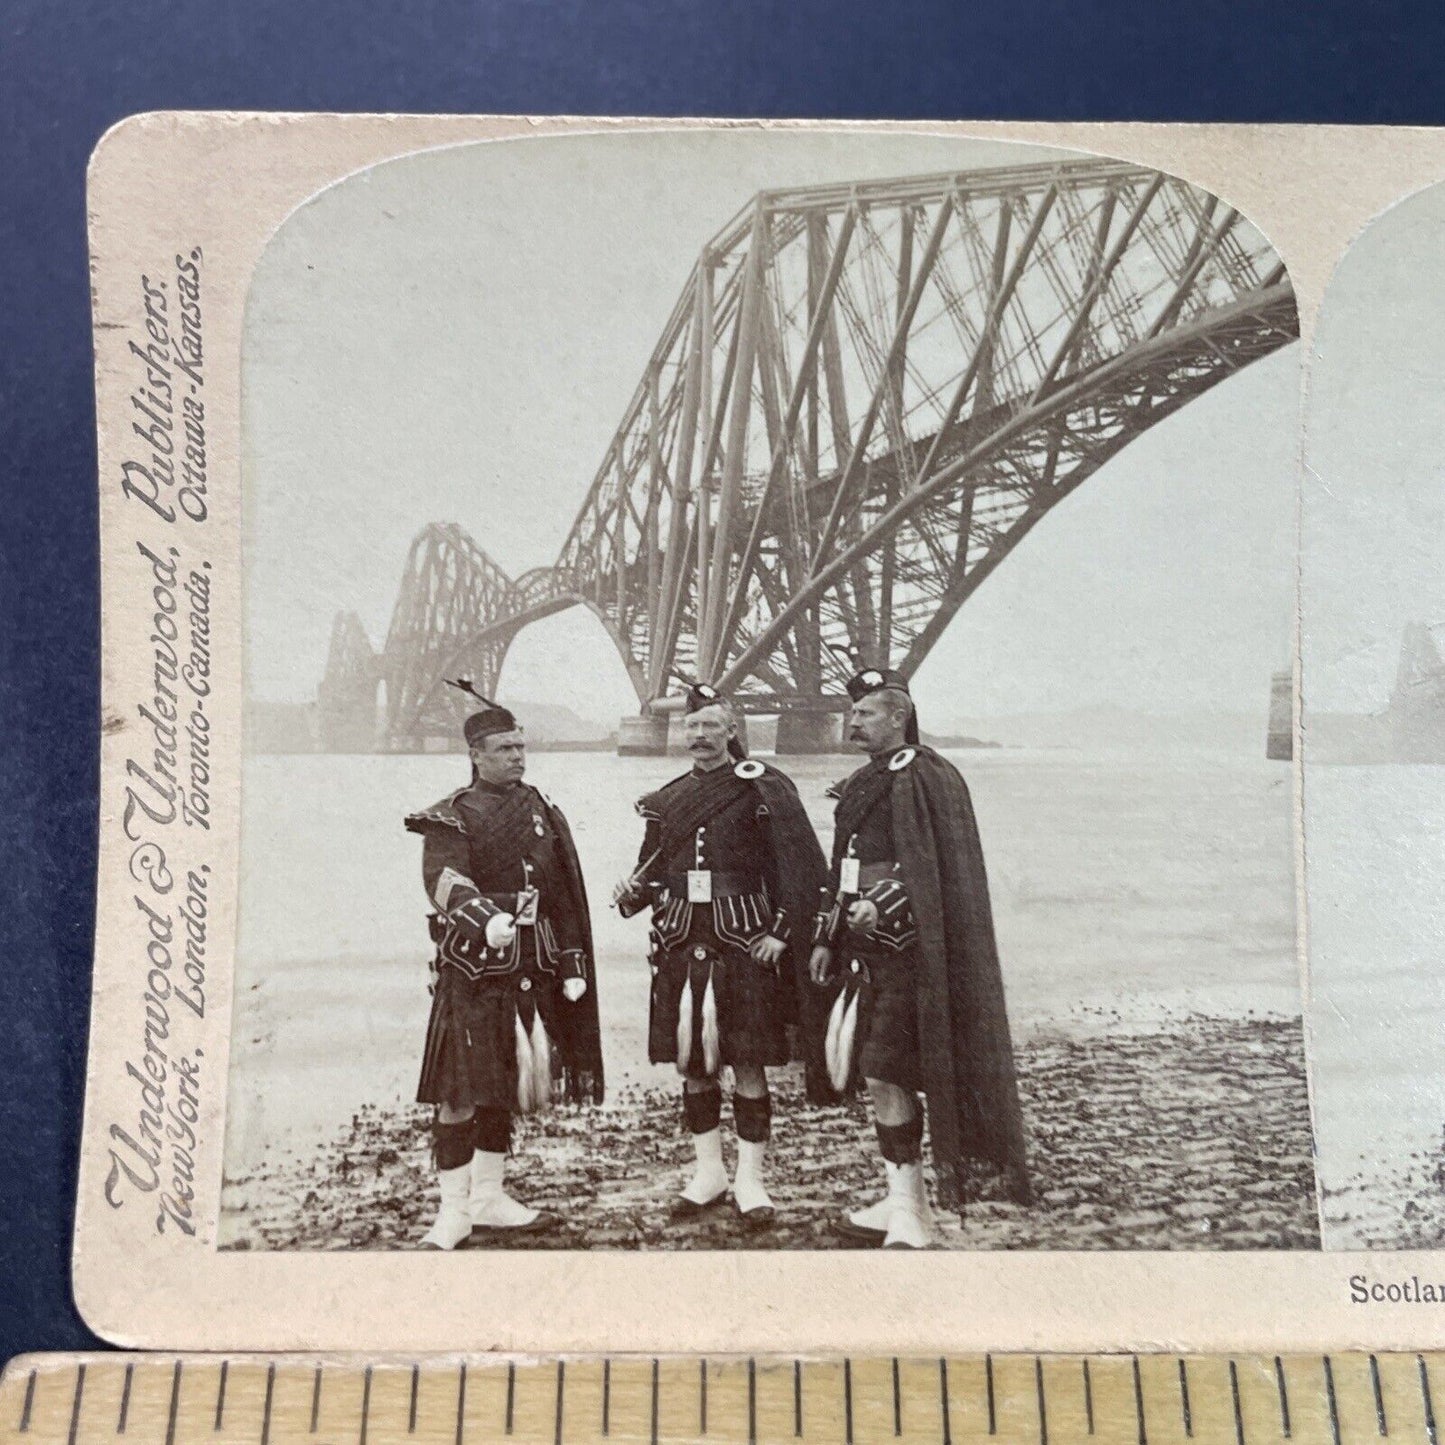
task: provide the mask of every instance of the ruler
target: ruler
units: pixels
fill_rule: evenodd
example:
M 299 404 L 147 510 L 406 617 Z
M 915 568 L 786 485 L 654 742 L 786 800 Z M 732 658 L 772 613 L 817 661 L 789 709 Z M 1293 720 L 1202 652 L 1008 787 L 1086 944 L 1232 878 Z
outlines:
M 1000 1355 L 840 1359 L 657 1357 L 511 1359 L 495 1356 L 428 1357 L 138 1355 L 114 1354 L 23 1356 L 9 1363 L 0 1382 L 0 1441 L 177 1445 L 181 1441 L 368 1445 L 392 1441 L 561 1445 L 565 1442 L 720 1442 L 796 1442 L 977 1442 L 981 1445 L 1186 1445 L 1265 1445 L 1268 1441 L 1346 1445 L 1383 1440 L 1439 1445 L 1435 1390 L 1445 1387 L 1445 1355 L 1377 1354 L 1259 1356 L 1109 1355 Z

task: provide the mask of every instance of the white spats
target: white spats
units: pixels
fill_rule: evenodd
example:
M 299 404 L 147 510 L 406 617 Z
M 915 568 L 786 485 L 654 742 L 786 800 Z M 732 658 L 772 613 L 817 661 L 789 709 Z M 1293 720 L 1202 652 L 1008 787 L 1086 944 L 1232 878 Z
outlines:
M 894 1180 L 898 1166 L 884 1160 L 888 1181 L 888 1193 L 872 1204 L 845 1214 L 845 1232 L 865 1236 L 877 1236 L 880 1240 L 887 1232 L 894 1188 Z
M 466 1208 L 469 1229 L 474 1226 L 480 1229 L 526 1229 L 538 1221 L 540 1212 L 512 1198 L 504 1189 L 505 1154 L 478 1151 L 474 1155 L 469 1170 L 459 1171 L 468 1175 L 470 1194 Z
M 930 1241 L 931 1217 L 923 1175 L 921 1162 L 895 1166 L 890 1182 L 887 1229 L 883 1244 L 883 1248 L 920 1249 L 928 1247 Z
M 704 1133 L 691 1135 L 695 1153 L 695 1167 L 693 1175 L 679 1196 L 685 1204 L 701 1208 L 714 1203 L 725 1195 L 729 1186 L 728 1176 L 723 1161 L 720 1129 L 714 1128 Z
M 468 1208 L 468 1197 L 471 1186 L 472 1167 L 465 1164 L 456 1168 L 439 1170 L 441 1202 L 437 1219 L 422 1241 L 422 1247 L 450 1251 L 468 1239 L 472 1231 L 473 1221 Z
M 762 1179 L 767 1146 L 763 1143 L 739 1139 L 737 1171 L 733 1183 L 734 1200 L 740 1214 L 746 1219 L 766 1220 L 772 1217 L 775 1208 Z

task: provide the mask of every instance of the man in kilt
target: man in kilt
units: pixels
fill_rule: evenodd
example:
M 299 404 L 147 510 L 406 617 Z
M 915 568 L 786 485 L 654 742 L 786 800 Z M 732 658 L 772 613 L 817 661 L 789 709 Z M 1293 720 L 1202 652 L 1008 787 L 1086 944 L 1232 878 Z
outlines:
M 867 1085 L 888 1180 L 886 1197 L 843 1218 L 844 1233 L 892 1248 L 925 1248 L 931 1221 L 921 1159 L 924 1096 L 935 1173 L 943 1201 L 962 1211 L 965 1159 L 977 1158 L 999 1169 L 1010 1197 L 1026 1203 L 1029 1196 L 1022 1119 L 981 845 L 967 786 L 952 764 L 921 743 L 906 679 L 898 672 L 868 668 L 849 680 L 849 737 L 869 754 L 869 762 L 838 787 L 830 881 L 831 903 L 816 919 L 810 969 L 817 984 L 842 975 L 824 1041 L 831 1081 L 840 1091 L 860 1075 Z
M 516 1200 L 504 1190 L 504 1165 L 510 1146 L 513 1115 L 541 1112 L 559 1095 L 569 1102 L 601 1101 L 603 1078 L 589 914 L 575 847 L 565 818 L 543 793 L 524 782 L 526 742 L 513 714 L 481 697 L 465 679 L 457 685 L 483 703 L 463 724 L 474 772 L 471 784 L 404 820 L 408 829 L 423 836 L 423 885 L 436 911 L 430 920 L 437 951 L 431 1008 L 417 1100 L 435 1106 L 434 1136 L 442 1205 L 423 1247 L 451 1250 L 472 1238 L 501 1237 L 549 1227 L 556 1219 Z
M 695 1151 L 696 1169 L 672 1208 L 681 1217 L 718 1205 L 730 1190 L 720 1135 L 722 1069 L 731 1067 L 738 1164 L 731 1185 L 735 1207 L 748 1227 L 766 1227 L 775 1211 L 764 1181 L 764 1161 L 771 1130 L 771 1101 L 765 1068 L 788 1063 L 806 989 L 809 927 L 827 870 L 822 852 L 793 783 L 776 769 L 746 758 L 731 705 L 710 686 L 696 685 L 686 696 L 684 730 L 693 768 L 637 804 L 646 828 L 637 870 L 616 888 L 614 900 L 625 917 L 652 904 L 649 1060 L 674 1064 L 684 1079 L 683 1114 Z

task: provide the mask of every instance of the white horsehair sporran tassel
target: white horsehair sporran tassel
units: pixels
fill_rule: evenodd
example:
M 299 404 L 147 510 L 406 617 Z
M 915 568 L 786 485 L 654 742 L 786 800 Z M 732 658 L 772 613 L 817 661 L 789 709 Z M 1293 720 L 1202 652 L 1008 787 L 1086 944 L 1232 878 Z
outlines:
M 552 1066 L 550 1041 L 539 1009 L 535 1010 L 531 1033 L 532 1091 L 533 1109 L 540 1113 L 550 1108 L 552 1101 Z
M 840 1093 L 846 1090 L 852 1067 L 852 1057 L 857 1025 L 862 989 L 857 987 L 849 1000 L 840 1025 L 837 1047 L 837 1073 L 833 1080 L 835 1088 Z
M 705 1070 L 708 1077 L 716 1076 L 720 1063 L 720 1046 L 717 1008 L 713 977 L 714 964 L 710 961 L 707 981 L 702 1002 L 702 1040 Z
M 680 998 L 677 1031 L 677 1052 L 676 1061 L 678 1072 L 686 1077 L 690 1064 L 693 1045 L 693 995 L 689 968 Z
M 836 1092 L 842 1092 L 846 1078 L 846 1072 L 841 1083 L 839 1075 L 838 1048 L 844 1014 L 846 1010 L 848 989 L 846 983 L 840 989 L 830 1012 L 825 1038 L 825 1058 L 830 1080 Z
M 524 1115 L 532 1113 L 534 1106 L 533 1094 L 532 1051 L 527 1032 L 517 1011 L 514 1015 L 514 1026 L 517 1060 L 517 1112 Z

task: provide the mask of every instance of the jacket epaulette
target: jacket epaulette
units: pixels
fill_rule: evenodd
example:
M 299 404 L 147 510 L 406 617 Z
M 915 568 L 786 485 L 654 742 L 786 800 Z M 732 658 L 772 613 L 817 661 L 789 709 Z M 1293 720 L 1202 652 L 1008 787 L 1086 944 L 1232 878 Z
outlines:
M 825 797 L 835 801 L 840 800 L 846 787 L 855 778 L 867 771 L 869 764 L 865 763 L 845 778 L 835 781 L 825 791 Z
M 467 788 L 459 788 L 438 802 L 405 817 L 404 825 L 407 830 L 420 834 L 439 827 L 448 827 L 464 833 L 465 827 L 454 806 L 457 799 L 465 792 Z
M 656 809 L 654 800 L 658 799 L 670 789 L 678 785 L 690 776 L 690 771 L 681 774 L 636 801 L 635 808 L 638 814 L 646 820 L 660 821 L 660 814 Z

